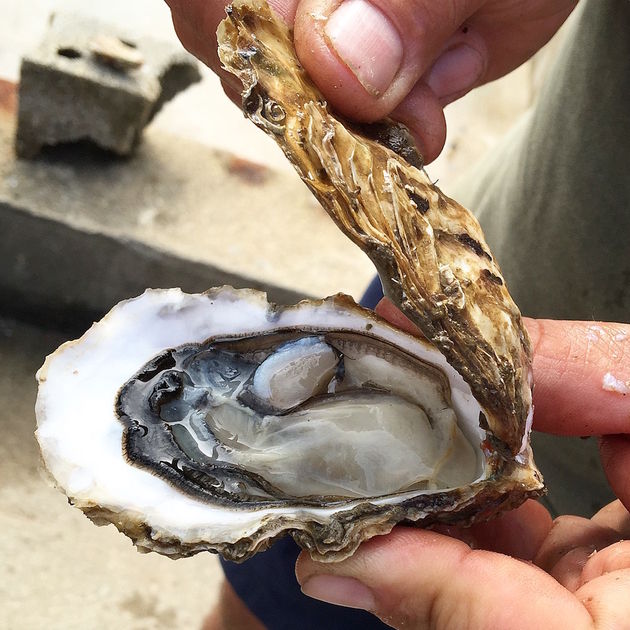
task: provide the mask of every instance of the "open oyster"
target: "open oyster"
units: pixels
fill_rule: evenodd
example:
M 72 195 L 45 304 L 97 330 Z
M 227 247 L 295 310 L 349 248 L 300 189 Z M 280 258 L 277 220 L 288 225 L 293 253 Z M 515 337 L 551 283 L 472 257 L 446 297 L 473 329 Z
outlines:
M 264 548 L 279 535 L 289 532 L 316 556 L 334 559 L 350 554 L 363 539 L 387 531 L 401 519 L 422 522 L 468 522 L 516 504 L 541 487 L 527 447 L 516 459 L 494 451 L 479 421 L 485 413 L 462 378 L 427 341 L 405 334 L 343 296 L 286 307 L 270 305 L 262 292 L 224 288 L 190 296 L 177 289 L 151 291 L 117 306 L 79 340 L 64 344 L 39 371 L 38 437 L 49 471 L 74 504 L 97 522 L 112 522 L 141 548 L 179 557 L 209 548 L 239 561 Z
M 374 259 L 388 296 L 417 324 L 425 339 L 403 333 L 343 295 L 284 308 L 268 303 L 263 293 L 226 287 L 188 296 L 177 289 L 152 291 L 118 305 L 78 341 L 67 343 L 49 357 L 38 374 L 37 435 L 48 470 L 72 502 L 97 523 L 112 522 L 141 548 L 178 557 L 209 549 L 234 560 L 244 560 L 287 532 L 318 559 L 335 560 L 348 556 L 367 538 L 390 531 L 396 523 L 468 523 L 489 517 L 542 492 L 543 482 L 534 464 L 528 439 L 532 419 L 530 350 L 528 336 L 475 219 L 430 182 L 404 129 L 392 122 L 353 130 L 334 117 L 298 64 L 287 28 L 259 1 L 234 2 L 219 32 L 222 63 L 243 80 L 245 114 L 277 139 L 298 172 L 342 230 Z

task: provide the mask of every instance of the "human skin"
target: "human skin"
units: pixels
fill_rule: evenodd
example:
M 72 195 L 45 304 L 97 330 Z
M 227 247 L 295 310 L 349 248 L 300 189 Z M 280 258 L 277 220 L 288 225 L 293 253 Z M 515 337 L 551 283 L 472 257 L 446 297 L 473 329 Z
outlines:
M 522 64 L 550 39 L 576 5 L 575 0 L 346 0 L 268 0 L 270 5 L 294 30 L 294 41 L 300 61 L 333 107 L 345 117 L 370 122 L 389 115 L 406 124 L 413 133 L 427 163 L 437 158 L 444 144 L 447 129 L 442 108 L 475 87 L 496 79 Z M 216 27 L 225 16 L 226 0 L 166 0 L 172 11 L 175 30 L 186 48 L 212 68 L 220 76 L 227 94 L 240 103 L 238 80 L 221 68 L 217 55 Z

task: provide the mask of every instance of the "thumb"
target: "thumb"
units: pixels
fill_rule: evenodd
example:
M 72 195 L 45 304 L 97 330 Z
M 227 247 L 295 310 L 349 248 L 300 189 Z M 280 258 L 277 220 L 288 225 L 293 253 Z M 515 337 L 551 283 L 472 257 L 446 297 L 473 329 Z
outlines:
M 461 26 L 484 3 L 480 0 L 458 0 L 454 2 L 436 2 L 428 0 L 303 0 L 298 5 L 295 20 L 295 44 L 301 62 L 336 110 L 353 119 L 370 122 L 391 114 L 409 125 L 419 138 L 427 162 L 441 150 L 445 132 L 442 105 L 458 97 L 477 84 L 485 72 L 487 55 L 484 39 L 473 30 Z M 418 110 L 423 114 L 423 129 L 414 129 Z M 439 130 L 427 135 L 424 127 L 431 129 L 437 126 Z M 424 83 L 417 82 L 431 68 Z M 400 112 L 395 110 L 404 100 L 405 104 Z
M 536 627 L 548 628 L 592 628 L 592 619 L 580 601 L 549 575 L 533 565 L 493 552 L 471 549 L 463 542 L 433 532 L 400 527 L 387 536 L 377 537 L 362 545 L 352 557 L 340 563 L 318 563 L 302 552 L 296 566 L 296 575 L 305 594 L 330 603 L 369 610 L 394 628 L 508 628 L 515 630 Z

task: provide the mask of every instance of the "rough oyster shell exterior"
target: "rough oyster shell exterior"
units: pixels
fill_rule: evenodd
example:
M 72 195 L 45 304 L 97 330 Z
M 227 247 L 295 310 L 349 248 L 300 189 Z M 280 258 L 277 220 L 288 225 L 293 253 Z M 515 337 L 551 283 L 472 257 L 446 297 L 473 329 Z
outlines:
M 323 97 L 298 62 L 292 43 L 292 34 L 262 0 L 237 0 L 228 9 L 228 17 L 218 29 L 219 55 L 225 68 L 237 76 L 244 86 L 243 107 L 246 116 L 276 140 L 301 177 L 341 230 L 370 256 L 378 270 L 386 295 L 409 317 L 466 380 L 485 410 L 489 431 L 497 447 L 516 455 L 521 449 L 531 426 L 531 345 L 519 311 L 508 292 L 500 270 L 487 245 L 478 221 L 468 210 L 443 194 L 422 169 L 422 162 L 405 128 L 390 121 L 359 127 L 345 123 L 331 112 Z

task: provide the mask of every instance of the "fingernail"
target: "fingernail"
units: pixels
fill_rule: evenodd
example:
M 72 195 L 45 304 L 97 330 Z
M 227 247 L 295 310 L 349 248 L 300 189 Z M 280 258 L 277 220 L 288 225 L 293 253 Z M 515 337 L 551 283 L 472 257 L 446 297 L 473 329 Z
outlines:
M 478 51 L 465 44 L 461 44 L 447 51 L 440 56 L 427 75 L 426 82 L 444 105 L 450 102 L 473 87 L 480 78 L 484 70 L 484 60 Z
M 403 46 L 397 30 L 381 11 L 365 0 L 346 0 L 330 15 L 325 28 L 325 33 L 336 52 L 368 92 L 376 96 L 386 91 L 399 70 L 403 53 Z
M 375 610 L 375 601 L 372 592 L 363 584 L 354 578 L 326 575 L 316 575 L 309 578 L 301 587 L 304 594 L 315 599 L 337 605 L 371 611 Z

